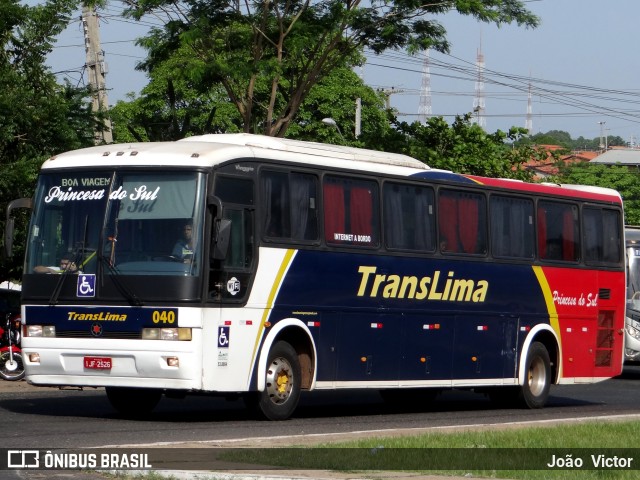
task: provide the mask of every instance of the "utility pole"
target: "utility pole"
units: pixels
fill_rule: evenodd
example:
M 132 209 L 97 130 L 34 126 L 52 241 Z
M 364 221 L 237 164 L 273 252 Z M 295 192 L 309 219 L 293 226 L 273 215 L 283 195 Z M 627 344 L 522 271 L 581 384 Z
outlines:
M 600 142 L 599 146 L 600 150 L 606 151 L 607 147 L 606 145 L 603 141 L 604 135 L 604 125 L 607 123 L 604 121 L 599 121 L 598 123 L 600 126 Z
M 356 100 L 355 126 L 355 130 L 354 132 L 356 140 L 361 134 L 361 124 L 362 104 L 361 99 L 359 96 Z
M 94 7 L 84 4 L 82 10 L 82 21 L 85 43 L 86 61 L 85 66 L 87 70 L 89 79 L 89 84 L 92 95 L 92 109 L 95 113 L 100 112 L 107 113 L 108 109 L 108 101 L 105 78 L 106 72 L 106 65 L 104 59 L 104 53 L 101 48 L 97 15 Z M 113 143 L 112 127 L 110 119 L 107 115 L 104 121 L 104 130 L 100 131 L 96 130 L 94 134 L 95 144 Z
M 384 96 L 385 94 L 385 105 L 387 109 L 391 109 L 390 98 L 392 94 L 402 93 L 406 90 L 402 89 L 395 89 L 395 87 L 389 87 L 391 88 L 378 89 Z
M 355 103 L 355 122 L 354 135 L 357 140 L 361 134 L 362 112 L 362 99 L 358 96 Z M 362 81 L 363 76 L 362 68 L 359 76 Z

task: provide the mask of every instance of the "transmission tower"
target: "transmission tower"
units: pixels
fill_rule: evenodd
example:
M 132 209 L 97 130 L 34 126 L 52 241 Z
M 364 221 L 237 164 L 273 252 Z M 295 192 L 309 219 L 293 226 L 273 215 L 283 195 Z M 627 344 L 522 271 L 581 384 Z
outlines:
M 532 133 L 533 128 L 532 119 L 532 91 L 531 82 L 529 82 L 528 93 L 527 113 L 526 118 L 525 127 L 528 131 L 528 134 L 531 135 Z
M 432 114 L 432 105 L 430 79 L 430 63 L 429 50 L 426 50 L 423 61 L 422 76 L 422 82 L 420 94 L 419 111 L 419 121 L 424 124 Z
M 93 112 L 101 112 L 106 113 L 108 109 L 108 101 L 105 77 L 106 73 L 106 65 L 104 59 L 104 51 L 101 49 L 98 20 L 97 14 L 94 7 L 84 4 L 82 10 L 82 25 L 84 34 L 86 58 L 85 65 L 88 73 L 90 90 L 92 94 L 92 108 Z M 110 119 L 106 116 L 104 122 L 104 131 L 95 130 L 94 136 L 96 144 L 113 142 L 112 128 Z
M 485 67 L 484 56 L 480 47 L 477 54 L 476 66 L 477 74 L 477 80 L 475 84 L 475 91 L 476 95 L 474 101 L 473 108 L 474 116 L 472 121 L 483 128 L 486 128 L 485 108 L 484 83 L 484 69 Z

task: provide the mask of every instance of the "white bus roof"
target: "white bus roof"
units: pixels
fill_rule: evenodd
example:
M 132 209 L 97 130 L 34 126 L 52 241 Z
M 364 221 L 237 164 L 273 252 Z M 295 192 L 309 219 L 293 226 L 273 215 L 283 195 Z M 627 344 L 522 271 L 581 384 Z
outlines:
M 285 139 L 243 133 L 241 134 L 211 134 L 186 138 L 175 142 L 153 142 L 103 145 L 63 153 L 52 157 L 43 164 L 43 169 L 62 168 L 121 166 L 186 166 L 209 167 L 229 160 L 247 158 L 276 159 L 294 162 L 310 161 L 314 164 L 329 166 L 393 173 L 394 167 L 402 167 L 397 173 L 408 174 L 405 167 L 419 171 L 429 170 L 428 166 L 420 161 L 405 155 L 326 144 Z

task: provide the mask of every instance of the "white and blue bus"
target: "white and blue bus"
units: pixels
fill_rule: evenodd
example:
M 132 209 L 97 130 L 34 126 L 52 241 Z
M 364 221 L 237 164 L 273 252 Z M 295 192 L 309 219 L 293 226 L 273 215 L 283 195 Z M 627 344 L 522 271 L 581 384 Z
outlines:
M 162 397 L 201 393 L 243 398 L 270 419 L 286 419 L 293 414 L 302 391 L 336 389 L 378 389 L 389 396 L 456 388 L 472 389 L 538 409 L 546 403 L 551 384 L 596 382 L 618 375 L 622 369 L 625 295 L 625 276 L 622 201 L 615 191 L 587 187 L 553 186 L 477 177 L 432 169 L 421 162 L 402 155 L 244 134 L 199 136 L 175 142 L 99 146 L 57 155 L 43 164 L 33 199 L 14 201 L 7 210 L 6 244 L 12 245 L 12 210 L 32 206 L 22 286 L 23 350 L 28 381 L 33 385 L 103 387 L 113 407 L 127 415 L 151 411 Z

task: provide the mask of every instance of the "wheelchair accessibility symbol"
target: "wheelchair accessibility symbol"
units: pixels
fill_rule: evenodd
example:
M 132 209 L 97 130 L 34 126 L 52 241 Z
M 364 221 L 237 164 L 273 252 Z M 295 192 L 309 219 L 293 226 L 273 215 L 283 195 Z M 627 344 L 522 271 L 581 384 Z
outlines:
M 76 293 L 77 297 L 95 297 L 95 274 L 79 274 L 77 282 L 77 291 Z
M 228 326 L 221 326 L 219 328 L 218 343 L 218 347 L 221 348 L 228 348 L 229 346 L 229 333 L 230 331 Z

